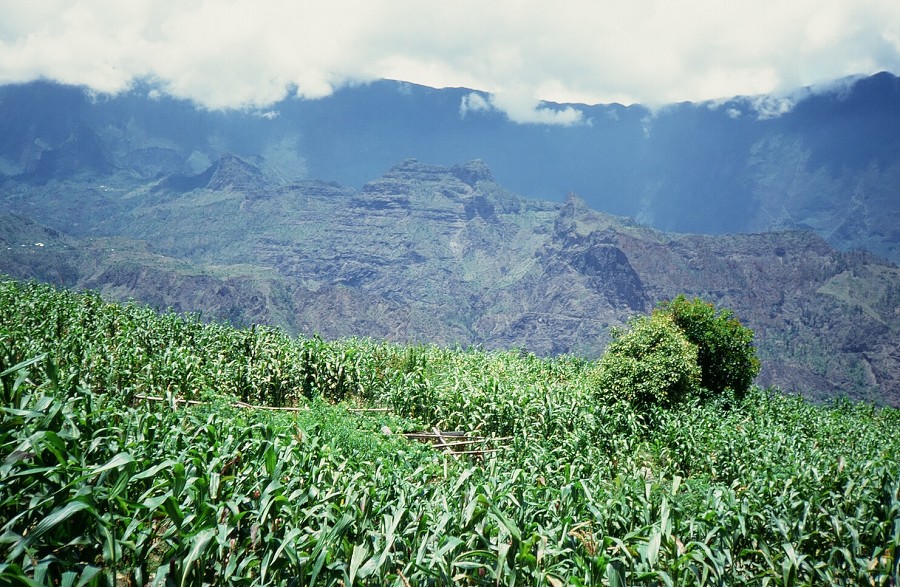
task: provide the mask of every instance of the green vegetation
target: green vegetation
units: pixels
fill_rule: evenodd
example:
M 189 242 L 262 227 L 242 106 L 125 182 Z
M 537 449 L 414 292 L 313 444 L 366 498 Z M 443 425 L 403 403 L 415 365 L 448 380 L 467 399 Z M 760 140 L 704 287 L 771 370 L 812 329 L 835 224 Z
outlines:
M 670 407 L 692 397 L 706 398 L 732 395 L 739 399 L 747 393 L 760 368 L 753 342 L 753 332 L 744 326 L 727 310 L 716 310 L 712 304 L 696 299 L 689 301 L 682 295 L 661 305 L 648 316 L 636 316 L 629 322 L 629 329 L 618 329 L 613 332 L 613 339 L 598 365 L 597 383 L 602 399 L 625 399 L 632 407 L 643 408 L 654 406 Z
M 630 331 L 618 330 L 599 364 L 598 386 L 599 391 L 627 401 L 637 407 L 661 405 L 668 406 L 683 400 L 695 392 L 700 384 L 701 371 L 698 362 L 698 350 L 681 331 L 671 316 L 656 312 L 649 316 L 638 316 L 630 321 Z
M 692 398 L 672 406 L 634 404 L 597 387 L 598 364 L 573 357 L 545 359 L 521 353 L 394 345 L 359 339 L 329 342 L 316 338 L 291 338 L 269 328 L 236 329 L 131 305 L 110 305 L 91 294 L 74 294 L 31 283 L 0 281 L 0 584 L 237 585 L 712 585 L 897 584 L 900 538 L 900 411 L 845 401 L 822 407 L 770 390 L 751 387 L 742 398 Z M 476 461 L 448 456 L 396 434 L 433 426 L 511 437 L 510 448 Z M 686 347 L 662 312 L 636 323 L 665 331 L 661 339 Z M 234 401 L 309 408 L 295 413 L 235 407 Z M 388 415 L 350 412 L 356 406 L 390 407 Z M 144 394 L 165 397 L 163 402 L 144 401 Z
M 730 310 L 716 310 L 713 305 L 697 298 L 689 301 L 682 295 L 669 302 L 663 303 L 656 312 L 671 316 L 675 324 L 698 349 L 698 362 L 701 372 L 701 386 L 707 393 L 718 394 L 729 391 L 740 397 L 746 393 L 761 368 L 753 346 L 753 332 L 739 323 Z

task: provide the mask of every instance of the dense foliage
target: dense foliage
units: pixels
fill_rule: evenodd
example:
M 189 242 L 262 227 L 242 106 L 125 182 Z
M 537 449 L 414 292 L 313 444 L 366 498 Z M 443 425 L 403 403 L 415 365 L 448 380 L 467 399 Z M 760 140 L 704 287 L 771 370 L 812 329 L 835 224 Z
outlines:
M 698 349 L 684 335 L 670 316 L 658 312 L 648 316 L 639 316 L 632 319 L 629 324 L 630 329 L 616 331 L 610 344 L 599 363 L 597 383 L 602 393 L 621 398 L 638 407 L 658 405 L 669 406 L 685 399 L 695 392 L 700 383 L 701 370 L 698 364 Z
M 747 393 L 760 368 L 753 342 L 753 332 L 742 325 L 729 310 L 716 308 L 700 299 L 689 300 L 681 295 L 673 300 L 662 303 L 648 316 L 634 316 L 626 329 L 613 330 L 613 339 L 597 366 L 598 391 L 602 399 L 619 398 L 638 408 L 657 406 L 670 407 L 693 397 L 704 398 L 730 396 L 741 398 Z
M 897 584 L 900 541 L 900 412 L 844 402 L 822 407 L 777 392 L 751 388 L 741 402 L 689 401 L 669 409 L 651 406 L 652 427 L 628 401 L 596 402 L 596 365 L 577 358 L 543 359 L 520 353 L 389 345 L 366 340 L 291 339 L 265 327 L 241 330 L 55 290 L 0 280 L 0 584 L 454 585 L 706 585 Z M 434 426 L 514 437 L 509 448 L 480 461 L 447 456 L 398 436 L 397 431 Z M 261 404 L 307 406 L 309 410 L 287 413 L 233 407 L 234 399 Z M 390 407 L 393 415 L 373 416 L 348 412 L 347 404 Z M 166 397 L 166 402 L 144 402 L 142 393 Z M 201 405 L 177 405 L 178 398 L 203 400 Z
M 662 304 L 654 313 L 661 313 L 670 317 L 691 343 L 697 346 L 702 388 L 711 394 L 720 394 L 729 390 L 739 397 L 746 393 L 761 368 L 753 344 L 753 332 L 738 321 L 730 310 L 724 309 L 717 310 L 713 305 L 698 298 L 690 300 L 681 295 L 673 300 Z

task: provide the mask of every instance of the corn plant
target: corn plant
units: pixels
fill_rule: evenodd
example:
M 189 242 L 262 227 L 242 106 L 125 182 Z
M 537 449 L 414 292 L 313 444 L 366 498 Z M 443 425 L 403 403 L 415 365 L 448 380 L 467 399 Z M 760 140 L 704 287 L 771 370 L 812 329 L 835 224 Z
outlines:
M 314 336 L 293 338 L 266 327 L 238 329 L 168 312 L 160 314 L 132 304 L 109 305 L 94 294 L 73 294 L 33 283 L 0 283 L 0 585 L 204 585 L 734 585 L 897 584 L 900 537 L 900 411 L 844 401 L 819 406 L 774 390 L 750 388 L 743 398 L 692 399 L 674 407 L 636 406 L 597 390 L 596 363 L 575 357 L 540 358 L 523 352 L 397 345 L 362 339 L 326 341 Z M 479 460 L 457 458 L 408 440 L 397 433 L 436 426 L 511 438 L 507 448 Z M 304 408 L 293 413 L 249 409 L 236 402 Z M 392 413 L 355 413 L 347 407 L 389 407 Z

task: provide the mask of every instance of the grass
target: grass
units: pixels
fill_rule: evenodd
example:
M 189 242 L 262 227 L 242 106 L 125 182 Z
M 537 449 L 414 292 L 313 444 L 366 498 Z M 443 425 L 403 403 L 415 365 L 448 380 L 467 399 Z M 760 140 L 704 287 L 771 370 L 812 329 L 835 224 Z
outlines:
M 864 269 L 872 274 L 867 276 L 871 285 L 868 289 L 861 287 L 855 280 L 855 271 L 846 271 L 834 276 L 818 289 L 818 293 L 829 295 L 852 307 L 856 307 L 875 320 L 883 324 L 887 324 L 897 320 L 896 306 L 900 293 L 894 285 L 900 275 L 900 270 L 889 267 L 874 267 Z
M 107 304 L 94 294 L 75 294 L 32 283 L 0 282 L 0 584 L 352 585 L 727 585 L 897 584 L 900 534 L 900 411 L 844 401 L 818 406 L 776 391 L 755 388 L 741 402 L 725 399 L 641 412 L 596 387 L 596 363 L 575 357 L 545 359 L 524 353 L 393 345 L 364 339 L 292 338 L 270 328 L 239 329 L 133 305 Z M 396 434 L 432 426 L 514 437 L 511 448 L 482 461 L 451 458 Z M 305 406 L 308 410 L 288 413 L 234 408 L 235 399 L 255 404 Z M 390 414 L 358 414 L 346 408 L 360 406 L 390 407 Z M 139 394 L 164 396 L 168 402 L 140 402 Z M 175 398 L 200 400 L 202 405 L 176 406 Z

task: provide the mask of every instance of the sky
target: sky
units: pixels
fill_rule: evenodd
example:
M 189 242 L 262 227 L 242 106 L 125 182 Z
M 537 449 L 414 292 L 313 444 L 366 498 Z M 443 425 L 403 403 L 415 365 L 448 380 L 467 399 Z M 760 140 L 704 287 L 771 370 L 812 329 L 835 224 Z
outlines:
M 847 76 L 888 71 L 900 74 L 900 0 L 539 0 L 322 0 L 0 0 L 0 84 L 46 79 L 85 86 L 100 94 L 128 91 L 138 81 L 151 83 L 161 91 L 211 109 L 263 108 L 291 95 L 310 100 L 325 97 L 342 87 L 386 78 L 436 87 L 465 87 L 481 91 L 464 97 L 460 112 L 501 110 L 513 121 L 570 125 L 581 120 L 578 108 L 549 107 L 547 103 L 639 103 L 653 107 L 675 102 L 713 100 L 740 95 L 786 94 L 805 86 L 819 86 Z

